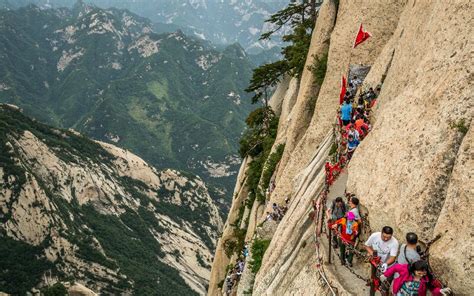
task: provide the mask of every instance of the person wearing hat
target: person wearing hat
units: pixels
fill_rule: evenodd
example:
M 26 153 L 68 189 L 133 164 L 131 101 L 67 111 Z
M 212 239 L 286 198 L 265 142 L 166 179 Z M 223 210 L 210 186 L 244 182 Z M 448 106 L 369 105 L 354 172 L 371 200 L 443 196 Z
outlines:
M 338 243 L 340 251 L 340 258 L 343 265 L 347 263 L 348 266 L 352 266 L 353 253 L 350 249 L 346 248 L 346 245 L 350 245 L 354 246 L 359 230 L 359 226 L 355 216 L 353 212 L 347 212 L 347 216 L 337 220 L 332 227 L 336 232 L 339 226 L 341 230 L 338 234 L 338 239 L 339 239 Z

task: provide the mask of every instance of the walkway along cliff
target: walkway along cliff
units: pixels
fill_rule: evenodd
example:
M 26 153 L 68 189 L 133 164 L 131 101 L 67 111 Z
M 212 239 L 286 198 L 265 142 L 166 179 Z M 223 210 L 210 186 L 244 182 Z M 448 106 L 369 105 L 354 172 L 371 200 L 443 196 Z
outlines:
M 379 231 L 385 225 L 392 226 L 400 243 L 407 232 L 415 232 L 424 244 L 431 242 L 429 261 L 437 277 L 458 295 L 470 295 L 474 289 L 473 264 L 474 225 L 471 213 L 474 187 L 472 179 L 473 163 L 471 118 L 473 114 L 473 51 L 474 4 L 468 0 L 450 1 L 419 1 L 325 0 L 319 11 L 306 64 L 307 68 L 327 54 L 327 70 L 322 84 L 315 80 L 310 70 L 305 70 L 299 82 L 292 78 L 283 78 L 270 103 L 279 118 L 278 134 L 272 151 L 284 143 L 284 151 L 272 177 L 272 184 L 264 203 L 257 201 L 247 206 L 248 189 L 245 184 L 251 159 L 244 158 L 234 193 L 233 204 L 215 253 L 208 295 L 259 295 L 368 295 L 368 286 L 337 261 L 333 251 L 332 264 L 328 263 L 328 240 L 322 236 L 318 239 L 315 225 L 309 216 L 313 203 L 325 188 L 326 173 L 325 166 L 337 138 L 333 132 L 337 122 L 342 75 L 347 76 L 349 66 L 363 65 L 371 68 L 359 89 L 382 85 L 371 119 L 371 131 L 357 148 L 351 160 L 328 191 L 328 201 L 349 191 L 359 198 L 368 223 L 373 231 Z M 227 289 L 226 277 L 240 257 L 245 259 L 245 265 L 232 289 Z M 354 39 L 361 23 L 373 36 L 353 50 Z M 280 222 L 265 218 L 273 212 L 273 203 L 283 207 L 289 197 L 288 208 Z M 369 278 L 370 264 L 356 258 L 353 272 Z M 229 243 L 248 242 L 247 254 L 225 252 Z M 363 231 L 361 241 L 369 235 Z

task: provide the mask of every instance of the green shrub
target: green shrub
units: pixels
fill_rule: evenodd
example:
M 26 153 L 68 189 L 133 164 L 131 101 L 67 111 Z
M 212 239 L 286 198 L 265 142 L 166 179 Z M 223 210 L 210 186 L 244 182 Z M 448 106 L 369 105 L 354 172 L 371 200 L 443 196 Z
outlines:
M 13 295 L 24 295 L 35 286 L 40 283 L 43 274 L 49 270 L 54 270 L 54 265 L 43 256 L 42 246 L 33 246 L 21 241 L 18 241 L 8 237 L 0 233 L 0 253 L 3 254 L 0 258 L 0 264 L 1 268 L 0 277 L 0 290 Z
M 243 248 L 245 244 L 245 238 L 247 230 L 248 229 L 241 229 L 237 227 L 234 227 L 233 230 L 232 238 L 229 239 L 224 242 L 224 250 L 228 258 L 230 258 L 235 252 L 235 254 L 239 254 Z
M 210 265 L 205 262 L 202 256 L 198 251 L 196 254 L 196 258 L 198 262 L 199 265 L 205 268 L 206 268 L 210 269 L 211 267 Z
M 469 127 L 466 124 L 466 120 L 463 118 L 456 122 L 452 122 L 450 123 L 450 127 L 453 129 L 455 129 L 462 133 L 464 136 L 468 131 Z
M 264 188 L 268 188 L 272 176 L 275 170 L 277 165 L 281 159 L 285 146 L 284 144 L 281 144 L 277 146 L 276 151 L 269 156 L 263 172 L 262 175 L 261 180 L 262 178 L 261 186 Z
M 225 280 L 226 279 L 224 279 L 220 281 L 217 285 L 220 290 L 223 286 L 225 281 Z
M 313 76 L 313 82 L 318 85 L 322 85 L 323 82 L 326 74 L 327 68 L 328 57 L 328 53 L 324 53 L 321 57 L 314 55 L 313 56 L 313 64 L 308 67 L 308 69 L 312 72 Z
M 260 202 L 265 202 L 265 197 L 260 187 L 258 186 L 264 170 L 264 166 L 265 162 L 269 156 L 272 147 L 275 141 L 277 134 L 279 118 L 274 115 L 273 110 L 270 114 L 269 122 L 265 124 L 263 114 L 266 108 L 260 108 L 259 112 L 252 112 L 246 121 L 249 128 L 242 138 L 240 152 L 242 157 L 249 155 L 253 157 L 253 158 L 248 167 L 246 185 L 250 191 L 246 201 L 246 205 L 251 208 L 256 198 Z M 267 168 L 267 174 L 273 174 L 274 169 L 280 158 L 279 154 L 283 152 L 284 147 L 278 147 L 276 155 L 272 156 L 271 164 Z M 269 178 L 268 177 L 267 185 L 268 187 Z M 274 163 L 277 158 L 278 160 Z
M 67 290 L 63 284 L 58 282 L 52 286 L 45 288 L 41 289 L 41 293 L 45 296 L 61 296 L 68 295 L 68 291 Z
M 191 290 L 177 271 L 161 261 L 165 254 L 161 249 L 160 244 L 149 230 L 154 229 L 155 225 L 149 225 L 157 219 L 152 219 L 150 215 L 143 215 L 146 208 L 141 208 L 138 213 L 128 209 L 124 213 L 119 216 L 99 214 L 91 205 L 85 205 L 81 207 L 82 218 L 82 222 L 90 227 L 94 235 L 100 243 L 106 255 L 111 258 L 114 258 L 117 265 L 120 269 L 121 274 L 127 275 L 128 279 L 134 283 L 133 286 L 134 295 L 154 295 L 156 291 L 160 291 L 164 294 L 175 295 L 195 295 L 196 293 Z M 131 288 L 127 282 L 122 282 L 122 293 L 127 289 Z M 118 284 L 113 284 L 113 288 L 119 288 Z
M 263 258 L 264 255 L 271 241 L 272 240 L 264 240 L 256 239 L 252 245 L 252 259 L 250 262 L 250 264 L 252 272 L 256 274 L 259 270 L 261 266 Z

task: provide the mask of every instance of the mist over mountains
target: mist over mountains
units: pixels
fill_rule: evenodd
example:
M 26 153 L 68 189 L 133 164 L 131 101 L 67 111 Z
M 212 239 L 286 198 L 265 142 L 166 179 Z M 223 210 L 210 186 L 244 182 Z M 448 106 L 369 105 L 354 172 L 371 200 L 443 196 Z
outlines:
M 127 9 L 141 16 L 149 18 L 152 22 L 161 24 L 160 29 L 168 32 L 182 29 L 186 34 L 199 37 L 215 44 L 225 44 L 240 43 L 248 53 L 255 54 L 271 49 L 271 57 L 279 53 L 280 37 L 285 31 L 278 33 L 270 41 L 258 41 L 260 34 L 268 30 L 270 26 L 264 22 L 269 16 L 287 5 L 289 1 L 281 0 L 247 0 L 243 1 L 233 0 L 187 0 L 183 1 L 175 0 L 84 0 L 85 3 L 93 3 L 99 7 L 108 8 L 113 7 Z M 43 8 L 72 7 L 78 0 L 0 0 L 10 7 L 17 8 L 31 3 Z

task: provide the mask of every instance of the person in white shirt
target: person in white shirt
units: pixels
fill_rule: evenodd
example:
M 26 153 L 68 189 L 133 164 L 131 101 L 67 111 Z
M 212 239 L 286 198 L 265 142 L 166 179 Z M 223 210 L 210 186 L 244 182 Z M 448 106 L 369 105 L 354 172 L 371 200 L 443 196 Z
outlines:
M 365 243 L 365 248 L 371 257 L 374 253 L 375 250 L 381 259 L 381 271 L 384 272 L 391 264 L 395 263 L 397 256 L 399 245 L 398 241 L 393 235 L 393 230 L 390 226 L 386 226 L 382 228 L 382 232 L 377 232 L 372 234 Z

